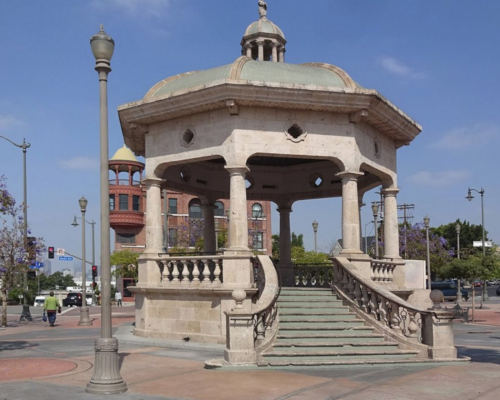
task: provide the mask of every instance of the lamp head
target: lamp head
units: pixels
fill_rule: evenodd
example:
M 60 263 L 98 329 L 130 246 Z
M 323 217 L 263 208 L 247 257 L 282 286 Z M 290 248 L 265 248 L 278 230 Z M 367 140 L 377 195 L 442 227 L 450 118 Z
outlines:
M 427 216 L 425 216 L 423 220 L 424 224 L 425 227 L 428 228 L 430 223 L 430 218 Z
M 79 200 L 79 204 L 82 212 L 85 212 L 86 210 L 87 205 L 88 203 L 87 198 L 86 200 L 84 196 L 81 196 L 83 197 Z
M 99 32 L 90 39 L 91 48 L 94 56 L 96 60 L 105 60 L 109 63 L 113 55 L 114 49 L 115 44 L 113 39 L 105 33 L 102 23 Z
M 377 202 L 372 202 L 372 206 L 371 206 L 374 218 L 375 216 L 375 219 L 378 215 L 379 211 L 379 206 Z
M 73 223 L 71 225 L 75 227 L 79 226 L 78 222 L 77 224 L 77 219 L 75 215 Z
M 457 223 L 456 226 L 456 230 L 457 234 L 460 234 L 461 226 L 461 225 Z
M 317 221 L 314 221 L 312 224 L 313 230 L 316 232 L 318 228 L 318 224 L 319 225 Z
M 474 197 L 473 195 L 472 197 L 471 190 L 469 187 L 468 191 L 468 195 L 466 197 L 467 200 L 471 201 Z

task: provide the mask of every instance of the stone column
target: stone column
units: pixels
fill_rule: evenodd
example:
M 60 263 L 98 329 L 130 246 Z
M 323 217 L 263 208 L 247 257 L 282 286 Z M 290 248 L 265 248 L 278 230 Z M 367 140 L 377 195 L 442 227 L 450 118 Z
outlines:
M 384 257 L 388 258 L 399 259 L 401 258 L 399 254 L 399 231 L 398 226 L 397 203 L 397 194 L 400 190 L 396 188 L 390 189 L 383 189 L 382 193 L 384 197 L 384 202 L 385 208 L 384 213 Z
M 258 61 L 264 61 L 264 41 L 257 41 L 258 49 Z
M 279 49 L 279 62 L 284 63 L 285 61 L 285 51 L 286 51 L 284 47 L 282 45 Z
M 250 58 L 252 58 L 252 45 L 250 44 L 246 44 L 245 46 L 246 56 Z
M 216 251 L 215 223 L 214 212 L 216 207 L 213 205 L 202 205 L 201 208 L 203 213 L 204 223 L 203 231 L 204 239 L 204 252 L 215 253 Z
M 292 260 L 291 259 L 291 239 L 290 218 L 290 214 L 292 211 L 291 207 L 284 206 L 280 206 L 277 211 L 279 212 L 280 218 L 280 229 L 279 233 L 280 239 L 279 245 L 280 253 L 280 259 L 278 264 L 283 286 L 292 287 L 295 285 L 295 279 Z
M 245 176 L 249 169 L 245 166 L 226 166 L 225 169 L 230 173 L 230 205 L 229 228 L 229 251 L 249 251 L 248 242 L 248 229 L 247 204 Z
M 358 193 L 358 197 L 359 217 L 359 221 L 360 241 L 360 249 L 364 248 L 363 239 L 363 225 L 361 215 L 361 208 L 366 205 L 363 202 L 363 194 L 359 195 Z M 364 252 L 365 254 L 366 250 L 366 248 Z
M 360 245 L 360 231 L 359 208 L 358 200 L 357 177 L 364 174 L 357 172 L 350 172 L 342 172 L 336 175 L 342 178 L 342 231 L 343 249 L 341 253 L 342 255 L 353 254 L 361 254 Z
M 162 252 L 163 244 L 162 246 L 163 236 L 161 210 L 161 187 L 162 179 L 154 178 L 146 178 L 143 182 L 146 186 L 147 193 L 146 202 L 146 246 L 145 253 L 155 253 Z
M 273 42 L 271 45 L 272 45 L 272 61 L 274 62 L 278 62 L 278 48 L 277 50 L 278 44 Z

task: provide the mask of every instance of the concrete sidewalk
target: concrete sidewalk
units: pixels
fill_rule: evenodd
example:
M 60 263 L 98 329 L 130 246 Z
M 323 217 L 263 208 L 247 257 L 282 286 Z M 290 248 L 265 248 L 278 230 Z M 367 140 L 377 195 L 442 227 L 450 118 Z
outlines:
M 223 346 L 139 338 L 132 335 L 134 307 L 113 307 L 114 334 L 120 341 L 119 357 L 122 376 L 128 386 L 128 392 L 118 395 L 124 399 L 178 399 L 223 400 L 227 399 L 312 400 L 334 399 L 395 400 L 456 398 L 461 400 L 472 399 L 497 399 L 500 392 L 500 301 L 491 301 L 481 310 L 476 310 L 476 322 L 469 324 L 457 321 L 455 325 L 457 347 L 460 354 L 471 356 L 474 362 L 452 366 L 386 367 L 366 367 L 333 369 L 329 368 L 301 370 L 295 369 L 280 370 L 272 369 L 230 370 L 215 371 L 204 369 L 204 360 L 222 357 Z M 0 399 L 17 400 L 66 400 L 95 399 L 104 397 L 85 393 L 85 387 L 91 377 L 94 360 L 93 342 L 100 334 L 100 308 L 91 308 L 92 327 L 78 327 L 79 309 L 74 308 L 59 316 L 55 328 L 50 328 L 37 317 L 30 323 L 19 323 L 12 318 L 12 326 L 0 332 Z

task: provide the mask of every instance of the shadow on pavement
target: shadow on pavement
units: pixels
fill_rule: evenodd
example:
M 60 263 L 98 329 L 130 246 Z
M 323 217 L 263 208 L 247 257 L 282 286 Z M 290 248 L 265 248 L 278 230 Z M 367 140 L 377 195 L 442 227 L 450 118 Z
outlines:
M 5 351 L 20 350 L 33 347 L 37 347 L 39 345 L 37 344 L 24 341 L 0 341 L 0 352 Z
M 470 357 L 472 362 L 485 363 L 491 363 L 500 364 L 500 350 L 496 350 L 492 348 L 488 349 L 483 349 L 475 348 L 471 347 L 467 348 L 463 346 L 456 346 L 457 350 L 458 356 L 465 356 Z

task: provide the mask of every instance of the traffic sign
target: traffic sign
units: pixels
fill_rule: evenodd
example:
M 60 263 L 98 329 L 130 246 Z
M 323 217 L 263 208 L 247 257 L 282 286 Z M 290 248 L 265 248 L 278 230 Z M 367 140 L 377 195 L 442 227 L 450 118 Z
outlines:
M 36 269 L 40 269 L 44 267 L 44 263 L 42 262 L 36 261 L 35 264 L 30 267 L 31 268 Z
M 65 249 L 61 248 L 58 248 L 57 251 L 57 255 L 60 256 L 64 256 L 65 254 Z
M 74 259 L 73 257 L 67 256 L 59 256 L 59 260 L 62 261 L 73 261 Z

